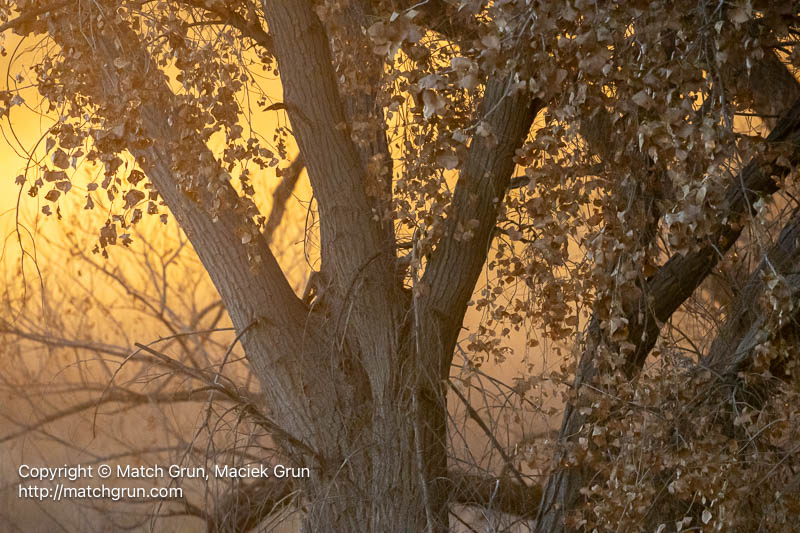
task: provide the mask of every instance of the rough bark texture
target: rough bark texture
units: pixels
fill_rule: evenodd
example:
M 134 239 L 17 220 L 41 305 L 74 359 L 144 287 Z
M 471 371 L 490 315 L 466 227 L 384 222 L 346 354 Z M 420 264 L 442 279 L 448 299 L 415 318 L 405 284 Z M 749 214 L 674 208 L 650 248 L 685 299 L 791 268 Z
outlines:
M 795 211 L 783 228 L 775 243 L 751 274 L 730 310 L 708 352 L 697 367 L 697 372 L 711 372 L 721 386 L 716 391 L 716 396 L 722 405 L 726 405 L 724 414 L 730 434 L 746 441 L 750 436 L 741 434 L 741 430 L 733 423 L 737 412 L 743 407 L 758 408 L 766 404 L 774 391 L 789 378 L 786 371 L 797 356 L 799 327 L 797 302 L 800 290 L 800 211 Z M 753 375 L 757 360 L 759 345 L 769 341 L 783 343 L 788 352 L 779 353 Z M 785 294 L 794 304 L 794 308 L 780 310 L 781 316 L 777 316 L 777 311 L 770 308 L 766 294 L 773 291 Z
M 342 125 L 346 123 L 346 114 L 334 77 L 331 52 L 324 28 L 308 2 L 264 2 L 266 20 L 276 45 L 276 53 L 284 87 L 284 99 L 320 208 L 323 272 L 330 277 L 332 304 L 338 308 L 333 315 L 347 318 L 333 321 L 335 336 L 348 341 L 368 376 L 372 402 L 371 425 L 364 448 L 366 472 L 358 473 L 362 486 L 353 485 L 350 492 L 339 486 L 333 494 L 326 486 L 310 496 L 312 502 L 307 520 L 307 531 L 366 529 L 370 531 L 386 531 L 401 525 L 410 530 L 425 530 L 426 513 L 416 469 L 411 427 L 402 407 L 408 405 L 404 390 L 406 384 L 397 371 L 408 354 L 401 338 L 407 299 L 402 295 L 394 273 L 394 250 L 387 247 L 381 225 L 374 220 L 370 200 L 364 191 L 365 171 L 360 154 Z M 359 409 L 355 404 L 347 409 Z

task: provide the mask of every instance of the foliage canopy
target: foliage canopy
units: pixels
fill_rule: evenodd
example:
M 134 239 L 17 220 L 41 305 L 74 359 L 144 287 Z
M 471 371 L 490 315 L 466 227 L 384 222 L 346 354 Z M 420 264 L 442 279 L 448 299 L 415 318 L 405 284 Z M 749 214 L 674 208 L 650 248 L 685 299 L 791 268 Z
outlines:
M 455 505 L 499 507 L 536 531 L 790 531 L 798 508 L 798 334 L 800 243 L 797 168 L 800 157 L 800 7 L 797 2 L 726 1 L 346 0 L 182 0 L 0 1 L 0 29 L 37 43 L 25 52 L 31 67 L 12 72 L 12 85 L 0 94 L 1 115 L 13 120 L 15 107 L 27 105 L 22 85 L 36 86 L 45 114 L 56 118 L 40 142 L 47 157 L 16 179 L 23 192 L 42 201 L 42 214 L 59 216 L 64 198 L 80 195 L 87 209 L 109 206 L 94 249 L 106 257 L 114 245 L 130 245 L 132 228 L 150 216 L 175 216 L 220 294 L 265 397 L 261 406 L 282 456 L 314 470 L 315 478 L 299 488 L 308 531 L 448 531 Z M 446 399 L 460 399 L 484 364 L 527 364 L 510 393 L 543 411 L 552 406 L 538 391 L 562 390 L 566 404 L 556 444 L 542 438 L 502 444 L 484 424 L 504 463 L 490 475 L 454 453 Z M 272 171 L 292 186 L 304 165 L 315 198 L 305 235 L 313 274 L 306 295 L 296 296 L 269 246 L 275 223 L 263 207 Z M 464 328 L 469 307 L 480 313 L 479 325 Z M 274 195 L 273 213 L 289 194 Z M 530 461 L 543 476 L 525 474 Z

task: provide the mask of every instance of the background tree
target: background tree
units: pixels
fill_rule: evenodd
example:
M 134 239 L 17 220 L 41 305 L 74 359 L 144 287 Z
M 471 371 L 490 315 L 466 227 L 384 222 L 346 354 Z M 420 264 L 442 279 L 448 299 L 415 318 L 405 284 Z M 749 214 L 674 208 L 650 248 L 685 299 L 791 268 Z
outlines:
M 20 2 L 2 3 L 3 29 L 42 39 L 34 60 L 35 85 L 57 121 L 43 141 L 51 160 L 38 177 L 21 175 L 19 185 L 57 208 L 69 190 L 82 190 L 89 208 L 102 188 L 113 207 L 98 236 L 97 252 L 130 239 L 128 227 L 167 208 L 181 227 L 214 283 L 265 397 L 262 405 L 280 455 L 315 472 L 302 489 L 306 531 L 448 531 L 453 504 L 510 502 L 504 510 L 526 516 L 538 510 L 530 525 L 537 530 L 789 529 L 796 506 L 796 390 L 797 230 L 795 180 L 800 130 L 800 91 L 795 76 L 798 5 L 791 3 L 453 1 L 395 2 L 328 1 Z M 543 384 L 569 383 L 558 451 L 542 486 L 523 477 L 506 451 L 502 482 L 466 477 L 453 468 L 446 403 L 455 354 L 463 350 L 474 365 L 509 354 L 507 339 L 514 329 L 529 329 L 528 348 L 546 351 L 550 363 L 517 384 L 515 395 L 526 396 Z M 288 282 L 263 234 L 268 220 L 257 207 L 255 169 L 277 164 L 296 141 L 314 196 L 315 272 L 302 298 Z M 246 118 L 257 107 L 289 117 L 274 132 L 272 144 Z M 279 73 L 283 99 L 258 91 L 258 69 Z M 104 167 L 99 181 L 66 172 L 81 157 Z M 462 332 L 469 305 L 484 314 L 480 326 Z M 2 94 L 6 113 L 23 100 L 11 89 Z

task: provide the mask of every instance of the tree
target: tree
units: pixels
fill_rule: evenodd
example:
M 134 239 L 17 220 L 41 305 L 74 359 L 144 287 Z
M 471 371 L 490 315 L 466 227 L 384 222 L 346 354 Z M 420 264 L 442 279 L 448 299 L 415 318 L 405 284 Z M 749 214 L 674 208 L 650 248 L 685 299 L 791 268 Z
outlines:
M 790 443 L 795 428 L 797 269 L 795 178 L 800 136 L 800 88 L 788 65 L 797 66 L 797 4 L 676 2 L 364 1 L 20 1 L 0 3 L 4 31 L 45 38 L 34 63 L 35 85 L 57 120 L 45 142 L 52 161 L 39 179 L 18 178 L 20 186 L 56 205 L 71 188 L 85 190 L 88 208 L 101 187 L 116 207 L 99 232 L 97 252 L 129 241 L 128 227 L 166 207 L 184 231 L 218 291 L 266 399 L 272 436 L 284 457 L 315 472 L 303 487 L 306 531 L 448 531 L 452 505 L 504 501 L 508 512 L 537 515 L 532 527 L 539 531 L 668 528 L 785 528 L 798 497 L 791 490 L 765 502 L 754 523 L 744 510 L 742 489 L 770 495 L 793 474 L 798 458 Z M 511 468 L 497 481 L 465 476 L 448 463 L 448 386 L 455 352 L 502 359 L 505 339 L 514 328 L 537 328 L 558 350 L 569 344 L 576 357 L 561 356 L 560 367 L 518 383 L 520 396 L 543 380 L 570 385 L 555 463 L 541 488 Z M 304 298 L 290 287 L 263 232 L 268 220 L 257 207 L 253 167 L 267 168 L 283 159 L 295 141 L 315 196 L 320 263 Z M 273 147 L 246 120 L 251 105 L 287 115 L 289 122 L 276 128 Z M 256 92 L 257 68 L 279 73 L 283 99 Z M 103 165 L 101 184 L 67 173 L 73 157 Z M 480 327 L 462 336 L 463 319 L 470 304 L 487 315 Z M 21 102 L 13 90 L 4 92 L 4 114 Z M 243 92 L 259 98 L 254 105 L 239 99 Z M 703 463 L 708 472 L 685 471 Z

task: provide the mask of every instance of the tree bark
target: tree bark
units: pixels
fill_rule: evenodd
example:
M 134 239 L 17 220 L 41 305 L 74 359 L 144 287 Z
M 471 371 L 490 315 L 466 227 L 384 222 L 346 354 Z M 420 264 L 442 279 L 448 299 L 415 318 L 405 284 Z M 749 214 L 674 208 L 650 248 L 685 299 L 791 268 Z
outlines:
M 497 145 L 476 136 L 456 187 L 451 215 L 448 219 L 444 237 L 433 253 L 421 282 L 430 292 L 419 297 L 415 304 L 417 354 L 420 368 L 429 368 L 433 371 L 418 374 L 415 386 L 418 397 L 422 447 L 425 476 L 428 481 L 434 504 L 443 506 L 449 492 L 446 482 L 447 459 L 446 454 L 447 433 L 446 428 L 446 388 L 455 347 L 467 307 L 490 247 L 500 205 L 504 198 L 515 166 L 514 155 L 528 134 L 535 117 L 542 108 L 540 100 L 530 101 L 526 93 L 509 94 L 511 83 L 506 78 L 488 81 L 478 115 L 484 118 L 496 137 Z M 469 227 L 469 221 L 478 220 L 475 234 L 464 242 L 457 237 L 458 227 Z

